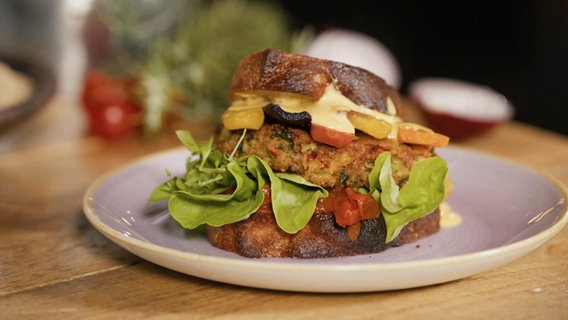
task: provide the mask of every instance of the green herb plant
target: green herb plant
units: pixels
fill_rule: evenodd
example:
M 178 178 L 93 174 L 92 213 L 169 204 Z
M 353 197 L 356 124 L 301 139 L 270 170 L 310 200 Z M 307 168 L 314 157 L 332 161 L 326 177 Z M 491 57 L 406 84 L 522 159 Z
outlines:
M 138 79 L 139 83 L 136 91 L 144 109 L 143 123 L 146 132 L 151 134 L 163 131 L 169 118 L 188 120 L 210 120 L 215 125 L 228 104 L 227 94 L 232 75 L 240 60 L 247 55 L 261 49 L 274 48 L 298 53 L 313 36 L 313 30 L 309 26 L 299 30 L 291 30 L 286 12 L 276 1 L 242 0 L 200 0 L 184 1 L 176 0 L 146 4 L 136 0 L 102 0 L 102 16 L 113 36 L 112 46 L 114 63 L 106 64 L 108 68 L 119 68 Z

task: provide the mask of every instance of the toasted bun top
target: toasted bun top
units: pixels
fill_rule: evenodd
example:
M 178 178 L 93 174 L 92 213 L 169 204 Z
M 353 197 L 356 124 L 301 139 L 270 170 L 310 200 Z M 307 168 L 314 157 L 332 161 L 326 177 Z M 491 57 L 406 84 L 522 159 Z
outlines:
M 339 62 L 321 59 L 299 54 L 290 53 L 274 49 L 265 49 L 251 54 L 242 59 L 234 73 L 229 91 L 229 100 L 234 101 L 239 94 L 248 93 L 260 94 L 274 92 L 279 92 L 302 95 L 318 100 L 322 96 L 329 85 L 335 83 L 336 88 L 346 97 L 358 105 L 384 113 L 388 113 L 387 96 L 392 100 L 396 108 L 396 112 L 399 116 L 401 112 L 398 92 L 378 76 L 364 69 Z

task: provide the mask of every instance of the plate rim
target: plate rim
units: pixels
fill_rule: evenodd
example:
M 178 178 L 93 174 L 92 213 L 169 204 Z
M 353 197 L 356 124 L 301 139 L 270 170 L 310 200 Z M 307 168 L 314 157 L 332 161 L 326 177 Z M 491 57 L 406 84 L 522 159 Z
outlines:
M 559 233 L 568 223 L 568 207 L 566 203 L 568 196 L 568 187 L 557 178 L 536 168 L 512 161 L 506 158 L 481 151 L 460 146 L 448 146 L 447 148 L 455 149 L 461 152 L 472 152 L 485 157 L 489 157 L 526 170 L 549 182 L 560 192 L 564 207 L 564 211 L 550 226 L 536 234 L 524 239 L 484 250 L 462 254 L 433 258 L 392 262 L 352 263 L 341 262 L 312 263 L 294 263 L 292 259 L 288 259 L 284 262 L 278 259 L 247 259 L 215 256 L 193 252 L 184 251 L 127 236 L 115 229 L 104 223 L 94 211 L 93 204 L 93 196 L 102 185 L 116 175 L 151 159 L 158 158 L 185 150 L 191 154 L 185 147 L 176 147 L 148 154 L 115 168 L 95 179 L 88 187 L 83 197 L 83 208 L 84 214 L 93 227 L 121 247 L 134 254 L 139 256 L 132 248 L 155 254 L 166 255 L 179 259 L 187 260 L 188 264 L 195 263 L 212 266 L 228 265 L 232 267 L 245 268 L 251 270 L 258 269 L 274 271 L 287 271 L 291 270 L 304 272 L 323 271 L 351 271 L 366 272 L 387 271 L 395 269 L 404 269 L 409 271 L 453 264 L 463 265 L 482 258 L 491 258 L 501 256 L 506 252 L 510 254 L 520 252 L 515 259 L 532 251 Z M 478 272 L 473 273 L 477 274 L 499 266 L 499 264 Z M 162 264 L 142 258 L 152 263 L 173 269 Z M 324 260 L 331 261 L 336 258 L 329 258 Z M 513 258 L 500 264 L 505 264 Z M 216 279 L 206 278 L 214 281 Z M 349 290 L 347 292 L 357 292 Z M 183 273 L 191 274 L 178 270 Z

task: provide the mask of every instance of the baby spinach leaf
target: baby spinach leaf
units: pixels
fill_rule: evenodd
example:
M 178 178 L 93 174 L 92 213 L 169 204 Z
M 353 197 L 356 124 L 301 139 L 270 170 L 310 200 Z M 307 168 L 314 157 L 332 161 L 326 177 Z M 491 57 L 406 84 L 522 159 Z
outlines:
M 399 199 L 399 188 L 393 177 L 391 163 L 391 152 L 383 152 L 376 158 L 375 165 L 369 176 L 369 180 L 371 188 L 370 192 L 372 195 L 376 187 L 380 192 L 380 204 L 386 209 L 391 212 L 396 212 L 402 209 Z
M 274 173 L 268 164 L 257 156 L 248 156 L 237 158 L 230 157 L 215 148 L 211 141 L 206 145 L 196 143 L 190 133 L 185 131 L 178 131 L 177 135 L 187 149 L 198 156 L 188 158 L 186 165 L 187 171 L 183 178 L 173 177 L 153 190 L 148 201 L 157 202 L 169 198 L 168 208 L 172 217 L 185 228 L 193 229 L 205 224 L 215 226 L 219 226 L 236 222 L 245 219 L 258 210 L 264 199 L 263 186 L 269 182 L 272 189 L 272 204 L 277 222 L 281 229 L 289 233 L 295 233 L 302 229 L 312 217 L 318 199 L 328 195 L 325 189 L 310 182 L 298 175 L 286 173 Z
M 286 232 L 293 234 L 304 228 L 313 215 L 318 199 L 328 196 L 328 191 L 298 175 L 287 173 L 275 173 L 265 161 L 255 155 L 235 158 L 215 149 L 212 139 L 206 144 L 198 144 L 188 131 L 178 131 L 177 134 L 182 143 L 195 155 L 187 159 L 186 172 L 183 178 L 173 177 L 168 173 L 171 178 L 154 189 L 149 198 L 148 202 L 158 202 L 169 198 L 168 205 L 171 216 L 184 227 L 192 229 L 205 225 L 219 226 L 236 222 L 245 219 L 258 210 L 264 199 L 263 186 L 269 182 L 272 190 L 271 197 L 274 214 L 279 227 Z M 387 231 L 386 242 L 392 241 L 408 223 L 430 213 L 443 201 L 445 194 L 445 181 L 448 169 L 445 161 L 438 156 L 419 160 L 412 166 L 407 183 L 400 189 L 392 175 L 391 153 L 385 152 L 379 155 L 369 176 L 370 188 L 369 192 L 380 204 Z
M 247 218 L 260 207 L 264 199 L 264 194 L 261 188 L 257 187 L 259 183 L 248 177 L 244 169 L 234 162 L 228 163 L 228 168 L 231 173 L 235 177 L 236 185 L 235 191 L 231 194 L 201 194 L 197 195 L 190 192 L 179 190 L 171 194 L 168 204 L 168 208 L 173 218 L 185 228 L 193 229 L 204 224 L 215 226 L 220 226 L 236 222 Z
M 148 200 L 148 202 L 150 202 L 155 203 L 163 200 L 169 198 L 173 191 L 177 190 L 176 185 L 178 179 L 179 181 L 179 178 L 170 178 L 172 179 L 168 180 L 157 187 L 153 190 Z
M 311 183 L 304 178 L 298 175 L 286 173 L 274 173 L 268 164 L 258 157 L 250 157 L 247 163 L 247 168 L 256 177 L 267 176 L 270 181 L 271 189 L 271 198 L 273 210 L 277 223 L 282 230 L 288 233 L 293 234 L 304 228 L 311 218 L 315 210 L 316 204 L 319 198 L 328 197 L 328 192 L 322 187 Z
M 410 172 L 409 178 L 405 185 L 399 189 L 392 176 L 392 170 L 390 164 L 390 153 L 384 152 L 377 159 L 374 167 L 369 177 L 372 193 L 376 188 L 380 193 L 381 212 L 385 221 L 387 231 L 386 242 L 392 241 L 408 223 L 424 216 L 430 213 L 444 200 L 445 192 L 445 181 L 448 169 L 445 160 L 437 156 L 429 158 L 421 159 L 414 164 Z

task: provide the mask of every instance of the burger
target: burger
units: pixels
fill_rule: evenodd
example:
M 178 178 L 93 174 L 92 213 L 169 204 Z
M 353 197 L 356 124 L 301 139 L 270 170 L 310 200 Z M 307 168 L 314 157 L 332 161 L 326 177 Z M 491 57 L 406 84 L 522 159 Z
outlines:
M 326 258 L 378 253 L 393 247 L 411 243 L 438 232 L 440 228 L 440 205 L 448 195 L 447 163 L 435 151 L 448 145 L 449 138 L 417 124 L 405 122 L 398 93 L 380 77 L 364 69 L 347 64 L 269 48 L 251 54 L 243 58 L 234 72 L 228 94 L 230 105 L 221 118 L 222 126 L 207 143 L 197 143 L 187 130 L 176 131 L 180 140 L 191 153 L 186 162 L 187 172 L 182 177 L 171 176 L 153 190 L 149 202 L 168 201 L 169 214 L 184 228 L 205 230 L 208 241 L 215 247 L 251 258 Z

